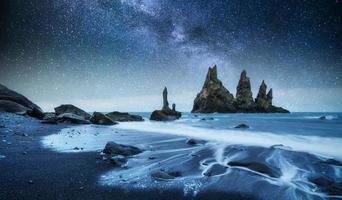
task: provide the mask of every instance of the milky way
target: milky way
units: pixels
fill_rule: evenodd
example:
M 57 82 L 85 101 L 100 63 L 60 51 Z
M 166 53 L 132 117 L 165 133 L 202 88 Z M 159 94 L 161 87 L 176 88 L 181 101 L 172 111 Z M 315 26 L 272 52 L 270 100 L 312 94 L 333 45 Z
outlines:
M 273 1 L 232 0 L 228 1 L 132 0 L 7 0 L 1 1 L 0 20 L 0 82 L 24 94 L 48 111 L 62 103 L 73 103 L 87 110 L 109 111 L 113 110 L 132 111 L 150 111 L 161 106 L 161 92 L 164 86 L 169 86 L 170 102 L 175 102 L 180 110 L 185 111 L 191 110 L 193 99 L 202 86 L 208 66 L 217 64 L 219 77 L 230 92 L 235 93 L 240 72 L 245 68 L 251 80 L 254 97 L 263 78 L 274 91 L 274 103 L 294 111 L 342 111 L 342 7 L 339 1 Z

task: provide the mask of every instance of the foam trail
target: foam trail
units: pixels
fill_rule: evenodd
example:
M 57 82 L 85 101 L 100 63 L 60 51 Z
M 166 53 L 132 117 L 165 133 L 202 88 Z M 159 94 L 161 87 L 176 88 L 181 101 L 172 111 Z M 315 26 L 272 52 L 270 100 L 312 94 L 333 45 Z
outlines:
M 197 127 L 181 124 L 157 122 L 151 122 L 146 122 L 119 123 L 116 128 L 128 130 L 142 131 L 144 132 L 157 133 L 170 134 L 191 137 L 204 139 L 205 140 L 222 142 L 228 144 L 239 144 L 249 146 L 256 146 L 269 147 L 276 144 L 282 144 L 286 146 L 290 146 L 293 150 L 314 153 L 322 156 L 333 157 L 340 160 L 342 159 L 342 151 L 339 150 L 342 143 L 342 138 L 313 136 L 301 136 L 289 134 L 284 134 L 282 135 L 269 132 L 262 132 L 230 130 L 217 130 Z

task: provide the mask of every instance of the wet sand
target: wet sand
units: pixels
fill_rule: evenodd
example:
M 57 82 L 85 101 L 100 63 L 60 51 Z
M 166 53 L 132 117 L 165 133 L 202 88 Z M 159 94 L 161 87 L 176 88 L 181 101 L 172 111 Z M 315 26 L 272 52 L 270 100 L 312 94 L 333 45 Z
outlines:
M 64 128 L 73 126 L 68 124 L 52 125 L 42 124 L 36 119 L 4 113 L 0 113 L 0 135 L 1 139 L 0 144 L 0 199 L 8 200 L 15 199 L 144 199 L 148 200 L 155 199 L 255 199 L 252 195 L 240 193 L 230 193 L 211 190 L 204 191 L 196 196 L 184 196 L 183 190 L 179 189 L 147 188 L 143 190 L 139 189 L 122 189 L 109 186 L 104 186 L 97 181 L 101 175 L 114 169 L 111 164 L 98 159 L 99 153 L 95 152 L 63 153 L 57 152 L 47 148 L 42 147 L 41 142 L 42 137 L 47 135 L 54 134 Z

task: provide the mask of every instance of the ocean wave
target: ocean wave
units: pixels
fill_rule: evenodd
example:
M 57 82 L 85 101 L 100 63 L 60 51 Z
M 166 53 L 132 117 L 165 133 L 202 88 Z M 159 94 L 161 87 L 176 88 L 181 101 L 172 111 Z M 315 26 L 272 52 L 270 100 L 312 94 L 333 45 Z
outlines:
M 249 146 L 256 146 L 269 147 L 273 145 L 281 144 L 292 148 L 293 150 L 307 152 L 326 157 L 331 157 L 342 160 L 342 151 L 339 151 L 342 142 L 342 138 L 331 137 L 309 136 L 286 134 L 276 134 L 269 132 L 264 132 L 232 130 L 219 130 L 196 127 L 184 124 L 167 123 L 159 122 L 154 122 L 146 121 L 148 122 L 138 123 L 134 122 L 130 123 L 121 123 L 114 128 L 155 133 L 176 135 L 197 138 L 212 141 L 216 141 L 228 144 L 237 144 Z

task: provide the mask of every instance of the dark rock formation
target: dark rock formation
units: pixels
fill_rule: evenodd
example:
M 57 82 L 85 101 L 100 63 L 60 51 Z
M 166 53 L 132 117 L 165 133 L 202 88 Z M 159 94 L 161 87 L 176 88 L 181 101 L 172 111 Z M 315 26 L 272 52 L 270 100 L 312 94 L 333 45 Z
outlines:
M 0 100 L 0 111 L 3 112 L 8 112 L 17 114 L 21 115 L 25 115 L 29 109 L 29 108 L 23 106 L 15 102 L 6 100 Z
M 235 128 L 239 128 L 242 129 L 240 128 L 246 129 L 244 128 L 249 128 L 249 126 L 245 124 L 240 124 L 234 127 Z
M 168 101 L 167 96 L 168 94 L 166 86 L 163 91 L 163 105 L 162 110 L 170 110 Z
M 170 111 L 160 110 L 156 110 L 154 111 L 153 111 L 150 117 L 150 120 L 161 121 L 170 121 L 179 119 L 181 117 L 181 113 L 176 111 L 168 110 Z
M 281 176 L 281 173 L 279 169 L 276 169 L 263 163 L 254 161 L 245 160 L 241 160 L 239 161 L 232 161 L 228 163 L 228 165 L 233 166 L 245 167 L 253 171 L 259 172 L 260 173 L 265 174 L 271 177 L 278 178 Z
M 334 159 L 326 159 L 328 160 L 320 161 L 320 163 L 321 163 L 329 165 L 333 165 L 342 167 L 342 162 L 338 161 Z
M 178 119 L 181 117 L 181 112 L 179 112 L 175 110 L 176 107 L 175 103 L 172 110 L 169 108 L 168 100 L 167 99 L 167 89 L 165 86 L 163 93 L 163 105 L 162 110 L 157 110 L 153 111 L 150 117 L 150 120 L 161 121 L 170 121 Z
M 342 182 L 340 181 L 336 181 L 336 182 L 328 177 L 321 176 L 319 177 L 310 177 L 309 180 L 311 182 L 318 186 L 318 187 L 321 191 L 326 193 L 330 195 L 342 195 Z
M 22 114 L 27 114 L 30 116 L 35 117 L 39 119 L 42 119 L 44 115 L 43 114 L 42 109 L 28 99 L 24 96 L 16 92 L 11 90 L 4 86 L 0 84 L 0 100 L 2 100 L 0 103 L 0 107 L 1 111 L 8 112 L 10 112 Z M 24 111 L 26 113 L 21 113 L 20 111 Z M 8 106 L 10 108 L 5 108 Z M 14 102 L 12 103 L 9 102 Z
M 85 120 L 89 120 L 91 116 L 90 114 L 79 108 L 73 105 L 69 104 L 65 104 L 60 106 L 59 106 L 55 108 L 54 109 L 57 116 L 62 115 L 60 114 L 70 113 L 81 117 L 85 119 Z
M 152 178 L 159 181 L 165 181 L 175 179 L 176 177 L 166 172 L 162 171 L 156 171 L 158 172 L 153 172 L 151 175 Z
M 53 112 L 48 112 L 44 113 L 44 115 L 43 120 L 47 120 L 56 119 L 57 117 L 55 113 Z
M 243 70 L 241 74 L 239 82 L 237 87 L 236 98 L 234 102 L 234 106 L 236 107 L 239 112 L 254 112 L 255 110 L 255 103 L 253 99 L 251 88 L 250 80 L 245 70 Z
M 233 113 L 237 112 L 248 113 L 277 113 L 275 112 L 284 113 L 288 113 L 289 111 L 280 107 L 273 106 L 272 103 L 273 96 L 272 89 L 267 93 L 267 87 L 263 80 L 261 85 L 256 99 L 253 102 L 250 80 L 245 70 L 242 71 L 239 82 L 237 88 L 236 98 L 223 86 L 221 82 L 217 77 L 217 70 L 215 65 L 213 68 L 209 68 L 207 76 L 201 92 L 195 97 L 192 113 L 211 113 L 215 112 L 222 113 Z
M 110 163 L 111 163 L 118 166 L 124 165 L 127 161 L 127 158 L 125 156 L 119 155 L 115 155 L 117 156 L 114 156 L 109 159 Z
M 205 176 L 213 176 L 222 174 L 226 172 L 227 168 L 226 166 L 223 166 L 217 163 L 214 164 L 207 169 L 203 174 Z
M 267 86 L 263 80 L 260 86 L 258 94 L 256 100 L 255 98 L 256 105 L 258 110 L 262 111 L 263 110 L 269 110 L 272 105 L 272 89 L 271 88 L 268 94 L 266 94 Z M 271 98 L 269 98 L 270 96 Z
M 203 144 L 207 142 L 203 140 L 193 139 L 195 138 L 191 138 L 187 140 L 186 143 L 190 145 L 192 145 Z
M 113 121 L 123 122 L 134 121 L 144 121 L 144 120 L 141 116 L 137 115 L 132 115 L 128 113 L 124 112 L 119 112 L 116 111 L 108 113 L 105 115 Z
M 116 122 L 114 122 L 108 117 L 102 113 L 98 112 L 94 112 L 91 118 L 90 117 L 90 122 L 94 124 L 103 125 L 113 125 L 118 123 Z
M 235 112 L 236 110 L 233 104 L 234 98 L 232 94 L 224 87 L 222 83 L 217 77 L 217 66 L 213 66 L 215 67 L 209 68 L 206 79 L 201 91 L 197 95 L 194 101 L 193 108 L 191 112 L 196 113 L 214 113 L 212 112 L 226 113 Z
M 273 92 L 271 88 L 267 94 L 266 95 L 267 86 L 263 80 L 260 86 L 258 94 L 256 100 L 255 98 L 256 108 L 257 112 L 274 113 L 289 113 L 289 111 L 283 108 L 274 106 L 272 105 L 273 93 Z
M 113 156 L 118 155 L 126 156 L 130 156 L 138 154 L 142 152 L 143 151 L 138 148 L 133 146 L 131 146 L 118 144 L 114 142 L 108 142 L 105 146 L 103 153 Z
M 326 116 L 322 116 L 318 118 L 321 120 L 326 120 L 327 119 Z
M 57 121 L 60 122 L 67 122 L 75 124 L 90 124 L 89 120 L 87 120 L 80 116 L 70 113 L 64 113 L 59 115 L 58 114 Z

